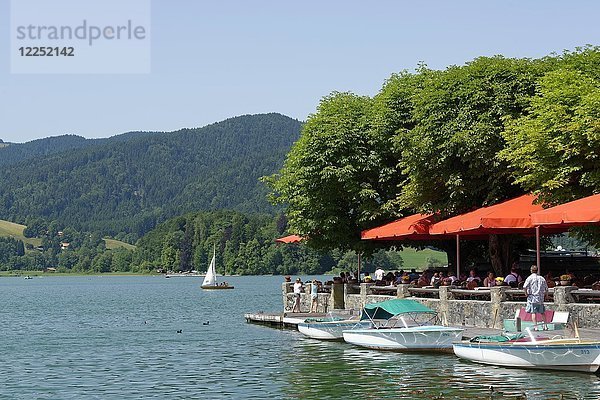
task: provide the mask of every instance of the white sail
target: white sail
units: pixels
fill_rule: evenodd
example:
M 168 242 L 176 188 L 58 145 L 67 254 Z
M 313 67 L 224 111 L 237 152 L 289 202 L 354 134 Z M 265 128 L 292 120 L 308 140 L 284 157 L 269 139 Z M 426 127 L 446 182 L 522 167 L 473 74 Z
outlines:
M 210 263 L 205 277 L 202 286 L 215 286 L 216 284 L 216 255 L 217 254 L 213 253 L 213 257 Z

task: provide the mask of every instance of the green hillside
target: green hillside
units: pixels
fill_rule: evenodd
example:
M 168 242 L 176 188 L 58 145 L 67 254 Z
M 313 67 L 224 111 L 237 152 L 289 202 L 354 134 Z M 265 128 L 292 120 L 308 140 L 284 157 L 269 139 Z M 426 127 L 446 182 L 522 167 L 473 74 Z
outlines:
M 104 240 L 106 244 L 106 248 L 110 250 L 120 248 L 124 248 L 128 250 L 133 250 L 137 247 L 136 246 L 120 241 L 113 239 L 106 238 L 102 239 Z
M 30 219 L 40 217 L 72 228 L 80 232 L 93 232 L 133 242 L 165 219 L 188 212 L 202 210 L 232 209 L 247 212 L 273 212 L 273 207 L 266 200 L 266 188 L 258 181 L 261 176 L 273 174 L 281 167 L 284 158 L 293 142 L 297 140 L 301 127 L 300 122 L 279 114 L 263 114 L 233 118 L 201 128 L 151 134 L 133 133 L 105 140 L 97 144 L 27 159 L 0 168 L 0 218 L 25 223 Z M 62 138 L 70 143 L 83 143 L 80 137 Z
M 0 220 L 0 237 L 11 237 L 18 240 L 22 240 L 25 244 L 26 243 L 30 244 L 34 246 L 38 246 L 41 244 L 41 240 L 36 238 L 26 238 L 23 236 L 23 232 L 26 227 L 23 225 L 18 224 L 3 220 Z
M 26 226 L 3 220 L 0 220 L 0 237 L 11 237 L 18 240 L 21 240 L 25 243 L 31 244 L 34 246 L 41 246 L 41 239 L 35 238 L 27 238 L 22 234 Z M 105 238 L 106 248 L 111 249 L 124 248 L 130 250 L 134 250 L 135 246 L 124 242 L 113 239 Z

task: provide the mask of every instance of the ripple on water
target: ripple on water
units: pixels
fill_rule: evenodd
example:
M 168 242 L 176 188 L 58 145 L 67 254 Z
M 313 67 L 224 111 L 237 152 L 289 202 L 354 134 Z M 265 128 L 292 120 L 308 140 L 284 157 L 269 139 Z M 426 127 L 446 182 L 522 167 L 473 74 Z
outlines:
M 280 277 L 233 277 L 227 279 L 237 287 L 234 291 L 206 292 L 199 289 L 200 281 L 192 278 L 128 277 L 62 277 L 27 280 L 0 278 L 0 321 L 3 337 L 3 352 L 0 358 L 0 375 L 3 379 L 0 399 L 53 399 L 112 398 L 135 399 L 306 398 L 425 399 L 441 395 L 446 399 L 473 398 L 490 399 L 489 387 L 494 386 L 494 398 L 557 399 L 562 394 L 565 399 L 600 399 L 600 384 L 597 376 L 591 375 L 505 369 L 462 362 L 451 355 L 411 354 L 369 351 L 338 342 L 324 342 L 307 339 L 297 332 L 246 324 L 242 313 L 260 310 L 277 310 L 281 308 Z

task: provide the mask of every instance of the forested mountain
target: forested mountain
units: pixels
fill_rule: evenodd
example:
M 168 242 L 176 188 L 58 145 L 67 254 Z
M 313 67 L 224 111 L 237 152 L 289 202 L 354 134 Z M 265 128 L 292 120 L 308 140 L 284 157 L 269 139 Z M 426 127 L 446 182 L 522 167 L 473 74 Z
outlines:
M 27 159 L 46 156 L 67 151 L 84 148 L 96 145 L 111 143 L 122 142 L 143 136 L 147 136 L 160 133 L 158 132 L 129 132 L 108 138 L 94 139 L 89 139 L 76 135 L 70 134 L 34 140 L 24 143 L 4 143 L 0 138 L 0 166 L 4 166 L 14 164 Z
M 132 242 L 169 217 L 199 210 L 232 209 L 249 212 L 268 212 L 273 210 L 265 198 L 266 190 L 257 179 L 278 170 L 292 143 L 298 138 L 301 127 L 300 122 L 279 114 L 264 114 L 236 117 L 198 129 L 183 129 L 175 132 L 147 134 L 135 133 L 105 140 L 100 143 L 76 148 L 83 140 L 74 136 L 63 138 L 63 146 L 71 146 L 70 150 L 33 158 L 26 158 L 0 169 L 0 218 L 26 224 L 36 218 L 44 218 L 78 230 L 109 235 Z

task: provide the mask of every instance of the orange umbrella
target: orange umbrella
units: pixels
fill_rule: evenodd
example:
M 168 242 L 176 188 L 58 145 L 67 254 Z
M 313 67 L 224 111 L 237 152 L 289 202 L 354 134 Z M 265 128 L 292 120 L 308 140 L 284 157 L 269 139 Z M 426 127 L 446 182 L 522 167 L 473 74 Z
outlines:
M 432 225 L 429 230 L 430 235 L 449 234 L 472 235 L 490 234 L 534 233 L 534 225 L 531 218 L 531 213 L 543 210 L 541 205 L 534 204 L 537 196 L 528 194 L 487 207 L 480 208 L 476 210 L 450 218 Z
M 538 197 L 529 193 L 528 194 L 487 207 L 485 207 L 442 221 L 431 226 L 429 231 L 432 235 L 456 233 L 457 249 L 457 270 L 460 262 L 459 241 L 460 236 L 491 234 L 536 234 L 536 255 L 538 271 L 540 267 L 539 236 L 539 227 L 533 223 L 531 215 L 544 209 L 541 204 L 534 204 Z M 554 227 L 549 231 L 556 233 L 568 230 L 563 227 Z
M 367 230 L 361 231 L 361 239 L 366 240 L 436 240 L 452 238 L 456 235 L 450 234 L 439 234 L 434 236 L 430 234 L 430 227 L 433 226 L 437 216 L 433 214 L 415 214 L 397 220 L 387 224 Z M 482 239 L 481 234 L 474 234 L 468 237 L 471 239 Z M 457 254 L 457 277 L 458 275 L 458 269 L 459 255 Z
M 574 226 L 600 223 L 600 194 L 590 196 L 530 214 L 532 221 L 535 225 L 546 226 Z
M 569 227 L 582 225 L 597 224 L 600 222 L 600 194 L 597 194 L 540 211 L 531 214 L 532 223 L 536 225 L 537 264 L 539 269 L 540 263 L 539 241 L 540 227 L 549 228 L 559 231 L 566 231 Z
M 297 235 L 291 235 L 276 239 L 275 238 L 275 242 L 282 243 L 287 243 L 285 244 L 294 243 L 298 243 L 302 241 L 304 239 L 303 238 Z
M 361 239 L 366 240 L 400 240 L 405 239 L 416 240 L 431 239 L 429 232 L 429 228 L 434 222 L 434 216 L 431 214 L 414 214 L 384 225 L 370 229 L 361 232 Z

